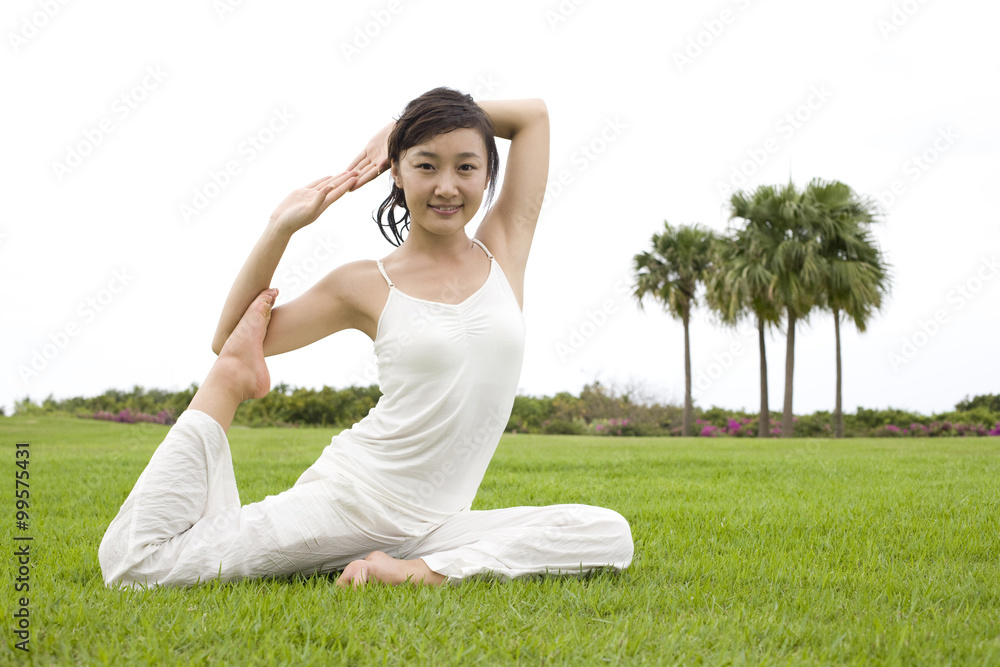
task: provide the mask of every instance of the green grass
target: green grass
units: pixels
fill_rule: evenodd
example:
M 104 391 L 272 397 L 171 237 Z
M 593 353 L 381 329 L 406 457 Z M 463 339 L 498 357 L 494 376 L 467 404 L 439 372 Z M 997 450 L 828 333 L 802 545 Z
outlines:
M 342 592 L 326 577 L 143 591 L 110 591 L 102 586 L 97 559 L 100 537 L 167 429 L 80 420 L 0 419 L 6 457 L 4 553 L 11 554 L 13 523 L 14 441 L 29 441 L 32 503 L 31 656 L 36 664 L 222 663 L 227 664 L 779 664 L 1000 664 L 1000 438 L 847 440 L 631 439 L 518 435 L 505 437 L 482 486 L 476 508 L 580 501 L 614 508 L 630 520 L 637 548 L 633 566 L 622 574 L 602 573 L 583 579 L 538 578 L 514 582 L 476 581 L 441 589 L 379 586 Z M 288 487 L 319 454 L 332 430 L 235 429 L 230 433 L 243 502 L 250 502 Z M 14 608 L 11 555 L 5 556 L 5 663 L 17 658 L 10 621 Z

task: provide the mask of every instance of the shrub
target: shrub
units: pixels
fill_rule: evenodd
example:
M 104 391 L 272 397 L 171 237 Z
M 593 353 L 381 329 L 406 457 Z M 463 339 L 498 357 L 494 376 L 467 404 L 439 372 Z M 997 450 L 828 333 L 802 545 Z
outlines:
M 721 430 L 724 434 L 724 431 L 718 427 L 712 424 L 704 423 L 698 435 L 701 437 L 718 437 Z
M 553 410 L 552 399 L 546 397 L 542 398 L 518 395 L 514 400 L 512 411 L 505 431 L 512 432 L 540 432 L 543 422 L 551 418 Z
M 127 408 L 115 413 L 104 411 L 99 411 L 91 415 L 93 419 L 112 421 L 131 424 L 138 423 L 154 423 L 166 425 L 171 425 L 175 423 L 174 415 L 165 410 L 159 411 L 156 415 L 152 415 L 141 412 L 134 412 Z
M 726 430 L 727 435 L 735 437 L 755 437 L 757 433 L 757 421 L 750 417 L 745 417 L 738 420 L 734 418 L 730 418 Z
M 648 393 L 634 387 L 620 391 L 595 383 L 585 386 L 578 397 L 564 391 L 551 397 L 516 396 L 506 428 L 508 432 L 642 436 L 681 435 L 682 408 L 678 405 L 662 404 L 651 399 Z M 256 426 L 288 426 L 311 425 L 348 427 L 365 417 L 381 396 L 378 386 L 310 389 L 278 384 L 266 397 L 239 405 L 233 424 Z M 961 401 L 954 411 L 927 416 L 892 408 L 881 410 L 859 407 L 854 414 L 844 414 L 845 435 L 863 437 L 1000 436 L 1000 396 L 987 395 Z M 64 415 L 131 423 L 144 422 L 170 424 L 187 406 L 198 388 L 194 383 L 182 391 L 147 390 L 137 386 L 128 391 L 109 390 L 94 398 L 79 397 L 57 400 L 50 396 L 37 404 L 27 397 L 15 402 L 14 416 Z M 694 408 L 695 434 L 702 437 L 756 437 L 758 414 L 712 406 L 708 409 Z M 832 437 L 832 416 L 825 410 L 795 417 L 795 435 L 801 437 Z M 780 414 L 775 412 L 766 433 L 773 438 L 781 435 Z
M 796 437 L 832 437 L 833 433 L 833 417 L 831 413 L 826 411 L 819 411 L 809 415 L 800 415 L 795 423 L 794 433 Z M 847 420 L 845 420 L 845 435 L 847 428 Z
M 995 395 L 990 394 L 986 395 L 978 395 L 971 399 L 967 397 L 956 405 L 956 411 L 965 412 L 981 408 L 993 413 L 1000 413 L 1000 394 Z
M 591 423 L 594 434 L 598 435 L 621 436 L 635 436 L 644 435 L 641 429 L 631 420 L 627 418 L 621 419 L 610 418 L 612 419 L 598 420 Z
M 587 431 L 585 424 L 579 421 L 557 420 L 552 420 L 544 423 L 542 427 L 542 433 L 553 435 L 584 435 Z

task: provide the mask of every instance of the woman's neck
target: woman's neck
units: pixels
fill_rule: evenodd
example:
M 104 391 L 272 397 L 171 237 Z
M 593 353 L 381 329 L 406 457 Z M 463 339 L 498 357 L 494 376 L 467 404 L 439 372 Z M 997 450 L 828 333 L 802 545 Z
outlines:
M 400 254 L 407 255 L 421 255 L 429 257 L 435 261 L 448 262 L 458 259 L 471 248 L 472 242 L 465 232 L 464 228 L 446 236 L 431 233 L 420 227 L 412 226 L 406 239 L 399 249 Z

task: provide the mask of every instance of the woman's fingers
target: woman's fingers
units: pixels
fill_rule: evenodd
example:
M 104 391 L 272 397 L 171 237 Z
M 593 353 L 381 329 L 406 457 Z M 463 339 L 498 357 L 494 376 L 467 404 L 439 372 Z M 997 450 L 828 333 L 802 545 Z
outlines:
M 304 189 L 321 189 L 329 185 L 336 187 L 347 180 L 359 174 L 358 170 L 349 170 L 333 176 L 326 176 L 316 180 L 308 184 Z
M 359 176 L 358 170 L 348 170 L 334 177 L 333 176 L 332 184 L 336 187 L 350 179 Z
M 361 171 L 357 182 L 352 189 L 356 190 L 376 178 L 388 168 L 388 160 L 382 163 L 373 162 L 365 165 Z
M 359 173 L 355 170 L 345 172 L 332 176 L 325 176 L 295 190 L 286 197 L 271 215 L 271 220 L 293 232 L 315 221 L 327 207 L 353 188 L 357 180 Z
M 364 149 L 358 156 L 357 155 L 351 163 L 347 168 L 347 171 L 355 170 L 362 162 L 366 158 L 368 154 L 368 150 Z
M 310 183 L 305 187 L 310 188 L 315 187 L 319 185 L 330 178 L 333 178 L 330 176 L 324 176 Z
M 355 184 L 356 173 L 351 173 L 350 175 L 336 182 L 329 184 L 324 188 L 325 192 L 321 190 L 323 194 L 323 200 L 317 216 L 327 209 L 332 203 L 336 201 L 347 192 L 349 192 Z

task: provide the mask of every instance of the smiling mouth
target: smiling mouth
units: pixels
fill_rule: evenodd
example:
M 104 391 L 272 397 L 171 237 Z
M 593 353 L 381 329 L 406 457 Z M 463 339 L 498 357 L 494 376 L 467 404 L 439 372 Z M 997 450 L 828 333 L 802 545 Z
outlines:
M 447 214 L 453 213 L 459 210 L 461 207 L 460 205 L 444 206 L 435 206 L 431 205 L 430 208 L 440 213 Z

